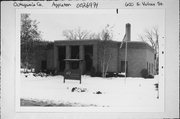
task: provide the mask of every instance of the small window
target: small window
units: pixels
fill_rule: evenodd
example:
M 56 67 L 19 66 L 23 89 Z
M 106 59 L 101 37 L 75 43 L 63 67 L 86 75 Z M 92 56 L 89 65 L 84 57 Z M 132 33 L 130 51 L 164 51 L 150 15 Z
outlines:
M 125 64 L 125 62 L 126 61 L 121 61 L 121 72 L 125 72 L 125 65 L 126 65 L 126 74 L 128 71 L 128 62 L 127 60 Z

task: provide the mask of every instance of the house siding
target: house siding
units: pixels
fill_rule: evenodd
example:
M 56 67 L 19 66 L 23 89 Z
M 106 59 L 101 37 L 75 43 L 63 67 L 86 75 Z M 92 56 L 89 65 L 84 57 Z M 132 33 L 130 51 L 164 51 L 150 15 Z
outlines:
M 146 68 L 146 51 L 142 49 L 128 49 L 127 52 L 128 70 L 128 76 L 131 77 L 141 77 L 141 70 L 145 68 Z M 125 49 L 124 49 L 120 51 L 120 61 L 125 61 Z

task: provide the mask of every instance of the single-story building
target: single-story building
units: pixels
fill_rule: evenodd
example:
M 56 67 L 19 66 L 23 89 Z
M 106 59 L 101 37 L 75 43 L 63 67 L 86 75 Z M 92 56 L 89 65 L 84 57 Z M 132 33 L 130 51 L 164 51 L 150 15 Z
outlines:
M 104 41 L 96 39 L 92 40 L 60 40 L 54 41 L 53 45 L 42 52 L 45 52 L 42 54 L 45 54 L 38 57 L 37 56 L 35 68 L 36 71 L 50 70 L 54 70 L 59 74 L 63 72 L 70 64 L 66 63 L 64 59 L 81 59 L 83 60 L 82 65 L 76 64 L 72 64 L 74 68 L 78 68 L 78 67 L 82 69 L 82 73 L 85 74 L 89 72 L 93 69 L 97 72 L 102 72 L 102 60 L 105 59 L 108 63 L 108 68 L 107 72 L 111 72 L 118 73 L 125 72 L 125 68 L 126 70 L 128 78 L 129 77 L 142 77 L 141 72 L 143 69 L 147 69 L 148 73 L 152 75 L 154 75 L 154 50 L 151 46 L 144 42 L 132 41 L 131 40 L 131 28 L 130 24 L 126 24 L 126 37 L 125 42 L 111 41 Z M 126 48 L 126 41 L 127 43 L 127 51 Z M 125 56 L 126 58 L 126 64 L 125 61 Z

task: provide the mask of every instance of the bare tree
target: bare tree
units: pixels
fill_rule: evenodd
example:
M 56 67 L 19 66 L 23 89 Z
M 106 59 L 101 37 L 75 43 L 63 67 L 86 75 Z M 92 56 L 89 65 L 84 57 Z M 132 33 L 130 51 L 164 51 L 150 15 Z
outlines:
M 79 40 L 86 39 L 88 36 L 89 32 L 86 30 L 82 30 L 79 28 L 78 27 L 76 34 L 76 35 Z
M 94 39 L 99 39 L 100 41 L 100 38 L 101 40 L 100 33 L 90 33 L 88 37 L 90 37 L 88 38 L 93 40 Z
M 69 40 L 77 39 L 75 33 L 74 35 L 74 31 L 72 30 L 64 30 L 63 32 L 63 36 L 67 37 L 65 38 Z
M 139 39 L 150 45 L 154 50 L 154 54 L 155 58 L 154 61 L 155 65 L 154 69 L 156 70 L 156 73 L 158 73 L 159 57 L 159 32 L 158 27 L 154 27 L 150 30 L 147 29 L 146 28 L 145 33 L 144 35 L 139 35 Z
M 107 25 L 102 31 L 99 36 L 100 36 L 100 38 L 102 41 L 100 48 L 100 56 L 99 58 L 101 66 L 102 76 L 102 77 L 106 77 L 108 70 L 110 62 L 112 58 L 112 54 L 110 49 L 111 47 L 109 43 L 110 39 L 111 41 L 113 36 L 112 33 L 112 27 L 109 26 L 111 25 Z
M 71 40 L 80 40 L 87 39 L 89 34 L 90 33 L 86 30 L 83 30 L 79 27 L 78 29 L 70 30 L 64 30 L 63 32 L 63 36 L 67 37 L 66 38 L 66 39 Z

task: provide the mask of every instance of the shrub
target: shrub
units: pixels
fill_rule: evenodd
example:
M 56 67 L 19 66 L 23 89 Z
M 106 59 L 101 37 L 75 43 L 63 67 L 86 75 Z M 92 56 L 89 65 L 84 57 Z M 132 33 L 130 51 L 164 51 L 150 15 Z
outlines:
M 94 67 L 92 67 L 90 71 L 90 76 L 94 77 L 96 75 L 96 71 Z
M 118 77 L 118 74 L 114 72 L 107 72 L 106 78 L 107 77 Z
M 148 70 L 146 69 L 142 69 L 141 71 L 141 75 L 143 78 L 147 78 L 148 76 Z
M 98 77 L 102 77 L 102 73 L 98 71 L 98 72 L 95 73 L 95 76 Z
M 154 76 L 152 75 L 148 75 L 147 78 L 154 78 Z

